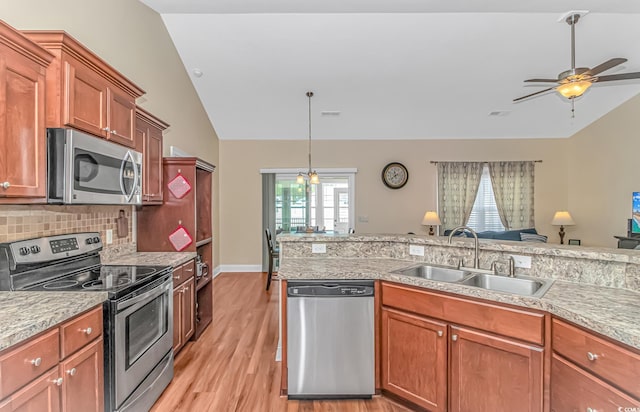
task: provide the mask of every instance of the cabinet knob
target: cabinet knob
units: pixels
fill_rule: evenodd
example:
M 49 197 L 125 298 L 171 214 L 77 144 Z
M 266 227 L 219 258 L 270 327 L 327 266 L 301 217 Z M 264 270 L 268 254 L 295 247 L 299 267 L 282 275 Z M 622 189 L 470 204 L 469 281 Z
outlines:
M 7 181 L 0 183 L 0 187 L 2 187 L 4 189 L 8 189 L 10 187 L 10 183 Z
M 90 335 L 92 333 L 92 329 L 93 328 L 89 327 L 85 329 L 81 329 L 81 331 L 87 335 Z
M 73 368 L 67 371 L 67 373 L 71 376 L 75 376 L 77 371 L 76 368 Z
M 105 127 L 101 130 L 108 132 L 110 131 L 110 128 L 109 127 Z
M 593 361 L 594 361 L 598 359 L 598 355 L 590 352 L 587 352 L 587 356 L 588 360 Z
M 438 336 L 441 337 L 443 336 L 443 332 L 442 330 L 438 330 L 437 333 Z
M 63 378 L 58 378 L 51 381 L 51 382 L 58 386 L 61 386 L 63 382 Z
M 118 134 L 116 130 L 111 130 L 111 134 L 113 134 L 117 135 Z
M 458 339 L 458 335 L 454 335 L 456 334 L 452 335 L 451 339 L 453 340 L 451 341 L 457 341 Z
M 180 276 L 173 276 L 174 281 L 175 280 L 179 280 L 180 278 Z
M 589 407 L 587 407 L 586 410 L 586 412 L 597 412 L 597 410 L 593 408 Z
M 37 367 L 41 365 L 42 361 L 41 357 L 37 357 L 37 358 L 31 360 L 30 363 L 35 366 Z

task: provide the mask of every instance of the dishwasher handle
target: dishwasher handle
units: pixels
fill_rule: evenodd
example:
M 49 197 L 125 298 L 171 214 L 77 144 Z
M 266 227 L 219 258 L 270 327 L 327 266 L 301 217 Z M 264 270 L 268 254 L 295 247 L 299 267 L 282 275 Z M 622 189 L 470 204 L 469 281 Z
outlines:
M 287 287 L 287 296 L 292 298 L 301 297 L 374 297 L 374 286 L 342 284 L 329 283 L 331 284 L 298 285 Z

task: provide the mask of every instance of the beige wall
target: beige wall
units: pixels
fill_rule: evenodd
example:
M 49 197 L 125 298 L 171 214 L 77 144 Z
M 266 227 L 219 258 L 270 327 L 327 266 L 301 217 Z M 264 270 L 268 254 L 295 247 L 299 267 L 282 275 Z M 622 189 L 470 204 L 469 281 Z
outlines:
M 147 92 L 137 103 L 171 125 L 164 137 L 165 155 L 168 155 L 169 146 L 174 145 L 215 165 L 219 163 L 218 139 L 194 89 L 160 16 L 137 0 L 1 0 L 0 5 L 0 18 L 17 29 L 65 30 Z M 214 261 L 219 262 L 219 221 L 217 201 L 220 197 L 217 171 L 214 175 Z
M 555 210 L 567 207 L 567 170 L 566 155 L 568 139 L 544 140 L 515 140 L 395 141 L 313 141 L 313 166 L 320 168 L 357 168 L 355 208 L 357 216 L 368 216 L 368 223 L 355 223 L 355 230 L 360 233 L 408 233 L 426 234 L 426 229 L 420 225 L 425 211 L 436 207 L 436 168 L 430 160 L 543 160 L 536 168 L 536 229 L 550 236 L 550 241 L 558 242 L 557 230 L 549 224 Z M 305 170 L 307 146 L 305 141 L 220 141 L 221 215 L 221 234 L 223 241 L 221 245 L 222 265 L 257 265 L 261 260 L 262 234 L 261 209 L 261 180 L 259 172 L 260 168 L 299 168 Z M 408 167 L 410 179 L 404 188 L 397 190 L 386 189 L 381 180 L 382 167 L 392 161 L 399 161 Z
M 582 245 L 595 245 L 616 247 L 615 235 L 626 236 L 627 221 L 631 216 L 631 195 L 633 191 L 640 191 L 640 95 L 631 100 L 573 136 L 570 140 L 568 159 L 568 178 L 569 196 L 568 207 L 577 225 L 569 228 L 569 237 L 582 239 Z

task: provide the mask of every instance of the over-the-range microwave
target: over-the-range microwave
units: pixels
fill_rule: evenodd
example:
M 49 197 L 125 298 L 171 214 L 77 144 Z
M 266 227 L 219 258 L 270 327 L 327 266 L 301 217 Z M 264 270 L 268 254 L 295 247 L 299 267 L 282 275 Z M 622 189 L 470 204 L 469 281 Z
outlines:
M 72 129 L 58 128 L 48 128 L 47 133 L 47 149 L 48 203 L 57 204 L 93 204 L 142 205 L 142 154 L 129 148 Z

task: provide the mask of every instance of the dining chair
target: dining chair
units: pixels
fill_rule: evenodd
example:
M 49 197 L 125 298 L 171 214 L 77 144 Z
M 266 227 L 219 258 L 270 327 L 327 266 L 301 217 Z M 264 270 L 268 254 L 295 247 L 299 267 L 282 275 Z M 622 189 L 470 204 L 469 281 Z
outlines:
M 274 247 L 274 243 L 272 237 L 270 229 L 266 227 L 265 233 L 269 254 L 269 261 L 267 279 L 266 290 L 268 291 L 270 286 L 271 280 L 273 275 L 274 261 L 279 258 L 279 248 Z

